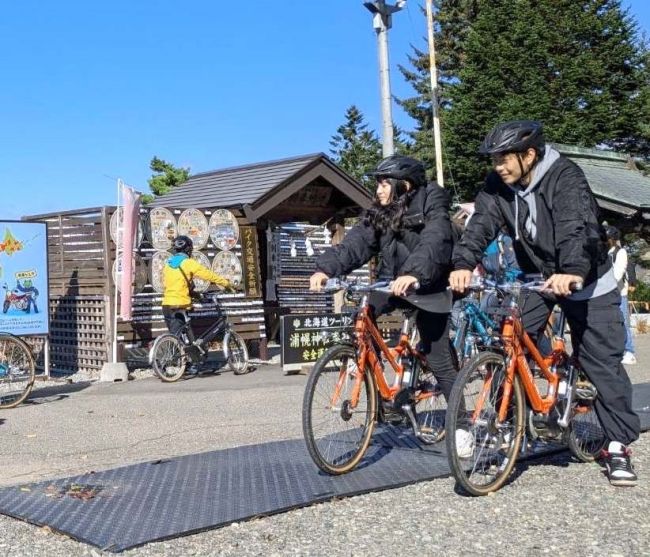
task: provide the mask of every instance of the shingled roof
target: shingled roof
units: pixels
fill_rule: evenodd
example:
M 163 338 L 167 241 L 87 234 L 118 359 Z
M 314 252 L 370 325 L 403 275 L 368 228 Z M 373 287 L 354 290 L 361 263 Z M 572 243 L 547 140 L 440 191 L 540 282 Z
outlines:
M 596 149 L 589 149 L 559 144 L 552 144 L 556 149 L 579 165 L 583 171 L 600 206 L 606 209 L 626 215 L 631 216 L 640 211 L 644 213 L 644 218 L 650 211 L 650 178 L 638 171 L 629 157 L 624 154 Z
M 189 207 L 198 208 L 220 207 L 227 208 L 242 208 L 259 206 L 279 189 L 295 182 L 300 178 L 313 179 L 322 176 L 363 208 L 370 203 L 370 195 L 361 185 L 343 171 L 323 153 L 315 153 L 296 157 L 222 169 L 193 175 L 186 182 L 164 195 L 156 198 L 150 205 L 183 208 Z

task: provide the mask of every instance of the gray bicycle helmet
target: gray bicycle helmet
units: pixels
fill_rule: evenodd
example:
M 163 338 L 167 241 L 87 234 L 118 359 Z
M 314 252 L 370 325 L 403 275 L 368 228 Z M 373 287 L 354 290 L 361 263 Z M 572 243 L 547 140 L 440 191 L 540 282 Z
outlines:
M 486 136 L 479 150 L 482 155 L 493 155 L 509 153 L 522 153 L 531 148 L 535 149 L 539 155 L 543 154 L 545 145 L 543 133 L 543 127 L 541 123 L 536 121 L 522 120 L 505 122 L 497 125 Z
M 193 243 L 192 239 L 187 236 L 181 235 L 174 239 L 172 248 L 174 253 L 184 253 L 189 256 L 191 256 L 193 249 Z
M 392 178 L 398 180 L 406 180 L 410 182 L 414 188 L 426 185 L 426 174 L 424 166 L 420 161 L 403 155 L 392 155 L 383 159 L 378 165 L 374 171 L 367 173 L 367 176 L 388 178 Z

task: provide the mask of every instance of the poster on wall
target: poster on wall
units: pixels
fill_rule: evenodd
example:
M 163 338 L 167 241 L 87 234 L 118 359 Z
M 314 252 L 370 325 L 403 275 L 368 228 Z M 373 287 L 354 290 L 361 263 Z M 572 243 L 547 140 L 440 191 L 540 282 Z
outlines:
M 219 249 L 225 251 L 231 250 L 237 243 L 239 236 L 239 227 L 236 218 L 233 213 L 225 209 L 218 209 L 211 215 L 209 223 L 209 229 L 210 237 L 214 245 Z
M 192 239 L 194 249 L 202 249 L 207 243 L 209 237 L 208 222 L 204 214 L 199 209 L 187 209 L 181 213 L 178 222 L 178 234 L 187 236 Z
M 0 331 L 20 336 L 35 335 L 45 335 L 49 333 L 47 230 L 45 223 L 33 223 L 9 221 L 0 221 L 0 280 L 2 303 L 2 310 L 0 314 Z
M 212 263 L 212 271 L 218 275 L 226 279 L 236 286 L 242 285 L 242 268 L 238 258 L 234 253 L 226 251 L 221 252 L 217 253 Z
M 152 244 L 155 249 L 164 250 L 171 248 L 173 241 L 177 234 L 177 224 L 174 215 L 166 208 L 159 207 L 151 209 L 149 216 L 149 231 Z

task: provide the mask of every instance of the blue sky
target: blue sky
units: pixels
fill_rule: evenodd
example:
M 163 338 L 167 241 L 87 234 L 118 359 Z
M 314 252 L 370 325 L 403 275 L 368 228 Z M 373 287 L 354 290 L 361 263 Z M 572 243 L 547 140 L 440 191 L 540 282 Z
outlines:
M 162 0 L 154 1 L 113 0 L 109 2 L 23 0 L 6 3 L 0 23 L 0 175 L 2 194 L 0 219 L 115 203 L 115 177 L 147 192 L 148 164 L 154 154 L 195 172 L 328 150 L 329 140 L 343 120 L 346 108 L 353 103 L 360 107 L 371 127 L 381 131 L 376 45 L 370 14 L 359 0 L 218 1 L 210 0 Z M 412 44 L 425 48 L 426 22 L 419 9 L 422 1 L 408 0 L 406 9 L 395 15 L 390 37 L 392 92 L 401 98 L 412 93 L 397 70 L 397 63 L 406 63 Z M 650 1 L 626 0 L 642 31 L 650 32 Z M 411 121 L 394 106 L 394 119 L 401 127 L 411 128 Z

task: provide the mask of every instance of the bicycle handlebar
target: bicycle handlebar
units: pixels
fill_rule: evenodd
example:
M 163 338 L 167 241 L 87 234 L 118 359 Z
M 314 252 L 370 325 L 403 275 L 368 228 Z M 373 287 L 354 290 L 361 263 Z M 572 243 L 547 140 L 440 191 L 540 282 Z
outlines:
M 336 278 L 329 278 L 326 282 L 321 291 L 324 292 L 337 292 L 343 290 L 347 290 L 353 292 L 365 293 L 370 292 L 382 292 L 388 294 L 392 294 L 391 286 L 393 281 L 381 281 L 371 284 L 358 284 L 352 283 Z M 411 286 L 410 290 L 417 290 L 420 286 L 418 281 Z
M 512 292 L 524 290 L 543 292 L 547 292 L 550 290 L 543 287 L 546 281 L 536 280 L 524 283 L 511 282 L 513 283 L 498 283 L 495 281 L 488 279 L 481 279 L 478 281 L 469 285 L 468 290 L 477 291 L 482 291 L 488 289 L 496 289 L 505 292 Z M 571 291 L 576 292 L 581 291 L 583 287 L 583 282 L 576 282 L 571 284 Z

